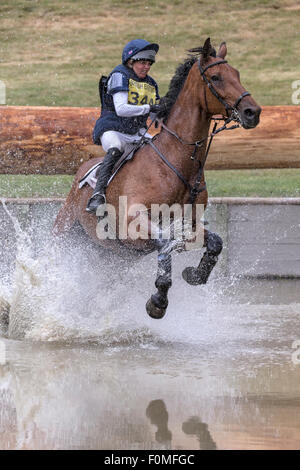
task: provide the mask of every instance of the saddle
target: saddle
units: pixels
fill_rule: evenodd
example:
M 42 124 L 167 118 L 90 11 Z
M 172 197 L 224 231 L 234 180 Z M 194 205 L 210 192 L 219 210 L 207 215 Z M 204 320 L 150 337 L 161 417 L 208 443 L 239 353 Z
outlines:
M 148 143 L 151 139 L 144 137 L 138 141 L 126 145 L 123 153 L 120 158 L 116 163 L 113 169 L 112 174 L 108 182 L 108 186 L 126 162 L 132 160 L 137 150 Z M 102 161 L 91 167 L 79 181 L 79 190 L 86 184 L 90 185 L 94 189 L 96 185 L 101 165 L 102 165 Z

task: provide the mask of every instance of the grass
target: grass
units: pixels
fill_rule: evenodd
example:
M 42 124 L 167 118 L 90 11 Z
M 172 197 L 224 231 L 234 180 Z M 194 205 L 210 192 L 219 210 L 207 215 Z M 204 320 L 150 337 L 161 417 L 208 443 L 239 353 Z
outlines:
M 238 170 L 216 171 L 211 170 L 206 172 L 206 176 L 208 191 L 210 197 L 224 196 L 229 196 L 236 197 L 240 196 L 245 197 L 300 197 L 300 169 L 269 169 L 267 170 Z
M 150 0 L 146 2 L 139 0 L 116 1 L 98 0 L 2 0 L 0 6 L 0 78 L 7 86 L 7 105 L 88 106 L 98 106 L 97 82 L 100 74 L 107 73 L 120 62 L 121 51 L 126 42 L 135 37 L 144 37 L 161 45 L 157 63 L 153 67 L 152 72 L 160 86 L 161 95 L 165 94 L 176 66 L 186 57 L 187 49 L 203 44 L 208 35 L 216 47 L 222 40 L 227 40 L 229 61 L 240 70 L 243 84 L 262 105 L 291 104 L 291 82 L 300 78 L 300 66 L 295 57 L 300 45 L 299 29 L 300 11 L 299 4 L 294 0 L 243 1 L 239 0 Z
M 32 197 L 63 197 L 67 195 L 71 187 L 73 176 L 67 175 L 50 176 L 46 175 L 0 175 L 0 197 L 8 198 L 9 197 L 13 198 Z
M 300 197 L 300 189 L 299 185 L 300 175 L 300 169 L 286 169 L 280 170 L 275 169 L 271 170 L 246 170 L 206 171 L 206 177 L 209 197 L 233 196 L 256 197 Z M 41 175 L 0 175 L 0 197 L 49 197 L 54 196 L 65 197 L 71 188 L 73 177 L 68 175 L 49 176 Z

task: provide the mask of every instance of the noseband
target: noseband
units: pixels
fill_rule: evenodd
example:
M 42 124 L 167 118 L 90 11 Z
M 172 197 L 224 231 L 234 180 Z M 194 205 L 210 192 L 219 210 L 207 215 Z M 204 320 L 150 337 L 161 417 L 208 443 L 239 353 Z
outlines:
M 205 74 L 206 70 L 217 65 L 223 64 L 228 62 L 225 60 L 221 60 L 208 65 L 204 68 L 202 67 L 199 58 L 198 63 L 198 67 L 200 71 L 201 77 L 202 75 L 204 81 L 209 89 L 212 93 L 225 108 L 228 118 L 229 116 L 231 121 L 236 121 L 240 122 L 239 114 L 237 108 L 243 98 L 250 95 L 250 93 L 246 91 L 239 96 L 235 102 L 233 106 L 229 105 L 221 96 L 214 87 L 212 83 L 210 82 Z M 205 103 L 207 111 L 208 111 L 207 101 L 206 96 L 206 91 L 204 95 L 205 97 Z

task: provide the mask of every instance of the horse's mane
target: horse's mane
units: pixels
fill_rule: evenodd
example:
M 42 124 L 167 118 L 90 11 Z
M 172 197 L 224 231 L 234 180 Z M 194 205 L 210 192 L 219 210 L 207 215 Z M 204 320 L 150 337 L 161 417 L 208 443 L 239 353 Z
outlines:
M 203 54 L 203 47 L 198 47 L 188 50 L 189 54 L 190 53 L 183 63 L 178 66 L 173 77 L 171 79 L 168 91 L 165 96 L 161 98 L 160 103 L 162 106 L 163 111 L 158 115 L 165 121 L 166 121 L 175 102 L 184 84 L 190 70 L 193 65 L 199 57 L 202 52 Z M 211 57 L 216 57 L 216 52 L 213 48 L 210 53 Z

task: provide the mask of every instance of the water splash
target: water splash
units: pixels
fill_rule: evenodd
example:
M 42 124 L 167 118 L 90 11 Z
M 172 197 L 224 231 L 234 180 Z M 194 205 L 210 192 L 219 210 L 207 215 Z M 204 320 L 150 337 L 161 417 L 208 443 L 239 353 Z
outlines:
M 206 286 L 189 286 L 181 279 L 181 271 L 188 265 L 195 265 L 195 253 L 173 255 L 173 284 L 169 294 L 169 305 L 167 315 L 161 320 L 154 320 L 148 317 L 145 310 L 145 302 L 155 290 L 154 284 L 157 266 L 155 254 L 136 260 L 127 261 L 87 243 L 86 239 L 73 236 L 66 244 L 57 243 L 43 232 L 37 242 L 41 248 L 36 256 L 35 242 L 29 232 L 22 229 L 18 220 L 11 214 L 3 202 L 6 213 L 11 219 L 17 239 L 15 270 L 11 286 L 0 286 L 0 295 L 10 303 L 10 317 L 8 337 L 36 341 L 82 343 L 95 343 L 107 346 L 118 345 L 140 346 L 148 348 L 155 348 L 164 343 L 194 344 L 202 347 L 214 343 L 216 347 L 222 348 L 224 341 L 242 341 L 244 333 L 244 321 L 248 321 L 253 313 L 249 300 L 250 296 L 240 303 L 237 294 L 238 281 L 233 277 L 222 279 L 217 269 Z M 196 253 L 199 260 L 202 253 Z M 246 291 L 250 294 L 249 285 Z
M 65 246 L 56 243 L 52 240 L 43 241 L 44 247 L 36 257 L 33 239 L 21 227 L 17 218 L 13 216 L 2 200 L 3 208 L 13 224 L 16 237 L 16 254 L 15 269 L 11 287 L 2 286 L 0 293 L 3 297 L 3 306 L 9 297 L 10 308 L 10 317 L 8 337 L 38 341 L 77 341 L 81 342 L 94 341 L 106 344 L 136 342 L 140 344 L 155 342 L 159 340 L 150 330 L 147 324 L 138 321 L 132 313 L 132 305 L 126 301 L 129 289 L 134 287 L 129 282 L 122 283 L 122 279 L 130 269 L 110 255 L 87 246 L 78 244 L 78 240 Z M 131 282 L 136 284 L 135 273 Z

